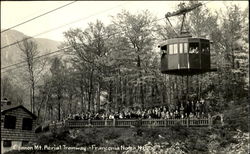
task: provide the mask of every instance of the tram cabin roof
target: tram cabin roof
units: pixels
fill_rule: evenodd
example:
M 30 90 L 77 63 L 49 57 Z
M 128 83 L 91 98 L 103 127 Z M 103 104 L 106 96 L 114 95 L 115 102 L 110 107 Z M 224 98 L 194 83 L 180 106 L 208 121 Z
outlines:
M 205 42 L 210 43 L 210 41 L 208 39 L 196 37 L 182 37 L 180 38 L 174 38 L 166 40 L 160 43 L 159 43 L 158 47 L 161 47 L 169 44 L 180 43 L 196 42 Z

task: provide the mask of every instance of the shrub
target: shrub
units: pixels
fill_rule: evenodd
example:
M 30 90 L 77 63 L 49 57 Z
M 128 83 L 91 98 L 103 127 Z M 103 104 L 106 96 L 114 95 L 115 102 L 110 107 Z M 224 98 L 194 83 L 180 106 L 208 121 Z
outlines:
M 49 125 L 45 125 L 47 126 L 42 127 L 42 131 L 44 132 L 48 132 L 50 130 Z
M 208 151 L 207 143 L 203 140 L 199 139 L 196 141 L 195 148 L 196 150 L 204 152 Z
M 183 137 L 187 137 L 190 133 L 189 128 L 184 127 L 180 127 L 182 128 L 179 128 L 179 130 L 178 134 Z
M 138 136 L 142 136 L 143 134 L 143 130 L 141 128 L 137 128 L 136 131 L 136 135 Z
M 103 131 L 104 134 L 105 132 L 104 137 L 104 139 L 109 140 L 115 139 L 119 137 L 120 137 L 122 132 L 118 131 L 120 130 L 115 128 L 109 128 L 111 129 L 107 129 L 107 131 Z
M 55 139 L 52 134 L 53 133 L 46 133 L 42 134 L 38 137 L 36 142 L 40 145 L 45 145 L 51 143 L 52 143 L 56 140 Z
M 176 122 L 172 127 L 171 125 L 171 130 L 174 131 L 180 131 L 181 127 L 182 129 L 183 127 L 180 122 Z
M 41 133 L 42 131 L 42 126 L 37 126 L 39 127 L 35 128 L 35 133 Z
M 64 140 L 67 136 L 68 138 L 68 135 L 71 133 L 69 133 L 69 129 L 63 127 L 58 129 L 54 132 L 52 133 L 56 136 L 54 137 L 60 140 Z
M 124 139 L 120 138 L 119 138 L 114 141 L 117 145 L 121 146 L 121 145 L 125 146 L 129 146 L 128 145 L 125 141 Z
M 26 150 L 11 150 L 13 151 L 9 151 L 4 154 L 30 154 L 30 151 Z
M 160 129 L 146 129 L 142 130 L 143 132 L 143 136 L 146 138 L 154 139 L 158 138 L 159 132 L 160 134 Z

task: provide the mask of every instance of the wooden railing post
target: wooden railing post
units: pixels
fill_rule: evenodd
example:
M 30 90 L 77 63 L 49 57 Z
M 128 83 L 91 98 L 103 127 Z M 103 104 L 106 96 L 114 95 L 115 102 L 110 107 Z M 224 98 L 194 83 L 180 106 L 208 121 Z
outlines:
M 105 119 L 105 126 L 107 126 L 107 119 Z
M 113 120 L 113 127 L 115 127 L 115 117 Z
M 189 118 L 187 118 L 186 121 L 187 127 L 189 127 Z
M 91 122 L 89 118 L 88 121 L 88 125 L 91 125 Z
M 209 129 L 213 128 L 212 127 L 212 118 L 210 117 L 209 116 L 208 121 Z

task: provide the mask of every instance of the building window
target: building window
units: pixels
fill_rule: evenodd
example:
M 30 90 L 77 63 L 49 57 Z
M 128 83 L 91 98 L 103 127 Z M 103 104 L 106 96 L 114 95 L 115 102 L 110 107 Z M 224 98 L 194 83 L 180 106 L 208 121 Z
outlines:
M 174 51 L 173 47 L 174 49 L 173 44 L 170 44 L 169 47 L 169 54 L 173 54 L 174 53 L 173 49 Z
M 12 145 L 12 144 L 11 140 L 4 140 L 3 143 L 3 147 L 11 147 Z
M 178 54 L 178 44 L 174 44 L 174 54 Z
M 32 126 L 33 120 L 30 118 L 23 118 L 22 129 L 25 130 L 32 130 Z
M 29 141 L 22 141 L 22 145 L 20 146 L 24 146 L 28 145 Z
M 9 115 L 5 115 L 4 124 L 4 128 L 11 129 L 15 129 L 16 125 L 16 117 L 14 116 Z
M 180 43 L 179 46 L 179 53 L 183 53 L 183 43 Z
M 188 43 L 184 43 L 184 53 L 187 53 L 188 51 Z

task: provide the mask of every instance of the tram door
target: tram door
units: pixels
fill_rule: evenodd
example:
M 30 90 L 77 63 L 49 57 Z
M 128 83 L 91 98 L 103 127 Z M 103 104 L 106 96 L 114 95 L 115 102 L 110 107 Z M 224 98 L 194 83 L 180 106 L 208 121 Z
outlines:
M 185 68 L 185 69 L 188 68 L 188 58 L 187 60 L 188 56 L 188 43 L 184 43 L 180 42 L 179 45 L 179 65 L 180 69 Z
M 168 64 L 168 68 L 172 70 L 177 69 L 178 69 L 179 60 L 178 49 L 178 44 L 176 43 L 172 44 L 169 44 L 169 49 Z
M 161 59 L 161 72 L 164 72 L 168 70 L 168 46 L 166 45 L 164 46 L 162 46 L 161 49 L 162 54 Z
M 197 42 L 189 42 L 189 66 L 190 64 L 189 68 L 196 69 L 201 69 L 200 53 L 199 50 L 200 52 L 200 48 L 198 40 Z
M 211 42 L 207 41 L 201 41 L 201 63 L 202 69 L 210 69 L 210 62 L 211 64 L 210 55 L 210 45 L 209 43 Z

